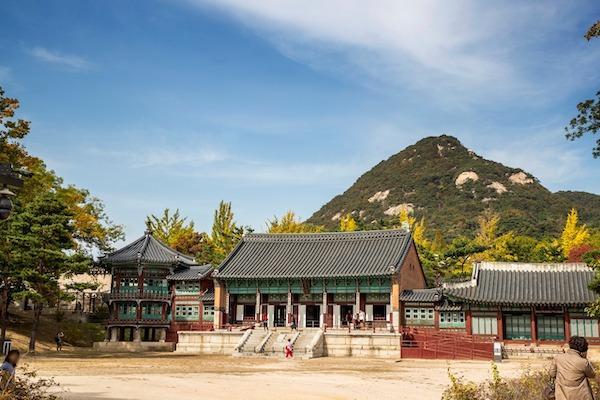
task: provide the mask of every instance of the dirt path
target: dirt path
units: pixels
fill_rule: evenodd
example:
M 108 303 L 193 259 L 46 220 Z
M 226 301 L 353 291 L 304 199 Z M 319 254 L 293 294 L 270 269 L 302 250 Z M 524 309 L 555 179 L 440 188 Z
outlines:
M 264 358 L 238 358 L 218 356 L 181 356 L 169 354 L 129 355 L 99 355 L 92 353 L 71 353 L 57 356 L 52 354 L 27 359 L 27 363 L 45 377 L 53 376 L 61 385 L 66 399 L 142 399 L 146 400 L 183 399 L 260 399 L 270 398 L 293 399 L 396 399 L 400 396 L 404 400 L 439 400 L 444 387 L 448 384 L 447 369 L 473 380 L 484 380 L 489 374 L 490 362 L 457 362 L 404 360 L 400 361 L 347 358 L 325 358 L 310 360 L 291 360 Z M 500 371 L 505 376 L 515 375 L 525 364 L 513 361 L 500 364 Z M 536 362 L 532 366 L 539 367 L 542 363 Z

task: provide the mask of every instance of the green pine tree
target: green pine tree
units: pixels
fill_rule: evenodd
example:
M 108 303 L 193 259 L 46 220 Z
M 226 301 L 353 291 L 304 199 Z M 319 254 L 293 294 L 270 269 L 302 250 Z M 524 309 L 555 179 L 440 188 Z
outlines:
M 11 263 L 23 285 L 23 289 L 18 293 L 16 297 L 26 298 L 33 303 L 34 311 L 34 318 L 29 345 L 29 351 L 34 352 L 40 319 L 44 307 L 56 305 L 63 294 L 59 286 L 59 279 L 64 275 L 68 276 L 84 272 L 89 268 L 89 259 L 74 251 L 77 247 L 74 238 L 73 214 L 69 211 L 68 207 L 53 191 L 41 195 L 24 207 L 21 213 L 15 215 L 10 227 L 9 239 L 13 248 Z

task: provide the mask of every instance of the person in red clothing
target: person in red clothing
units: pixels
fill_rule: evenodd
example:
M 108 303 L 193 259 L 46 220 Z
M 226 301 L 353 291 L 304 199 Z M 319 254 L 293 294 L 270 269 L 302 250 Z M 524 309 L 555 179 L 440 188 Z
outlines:
M 291 339 L 288 338 L 288 341 L 285 347 L 285 358 L 293 358 L 293 346 L 291 342 Z

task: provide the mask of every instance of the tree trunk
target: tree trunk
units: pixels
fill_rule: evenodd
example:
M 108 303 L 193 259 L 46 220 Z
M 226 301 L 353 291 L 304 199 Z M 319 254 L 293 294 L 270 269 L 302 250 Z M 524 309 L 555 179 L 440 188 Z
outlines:
M 30 338 L 29 345 L 29 352 L 34 353 L 35 351 L 35 347 L 37 334 L 41 315 L 44 304 L 36 303 L 34 305 L 34 319 Z
M 8 319 L 9 292 L 9 288 L 6 284 L 2 289 L 0 293 L 0 346 L 6 338 L 7 325 Z

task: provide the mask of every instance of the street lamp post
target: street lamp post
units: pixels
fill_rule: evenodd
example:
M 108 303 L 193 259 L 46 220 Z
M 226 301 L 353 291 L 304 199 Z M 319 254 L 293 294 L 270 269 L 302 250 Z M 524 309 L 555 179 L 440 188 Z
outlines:
M 16 196 L 11 189 L 17 190 L 23 187 L 23 176 L 29 175 L 27 171 L 13 169 L 12 165 L 7 163 L 0 163 L 0 220 L 5 220 L 10 216 L 13 206 L 11 197 Z

